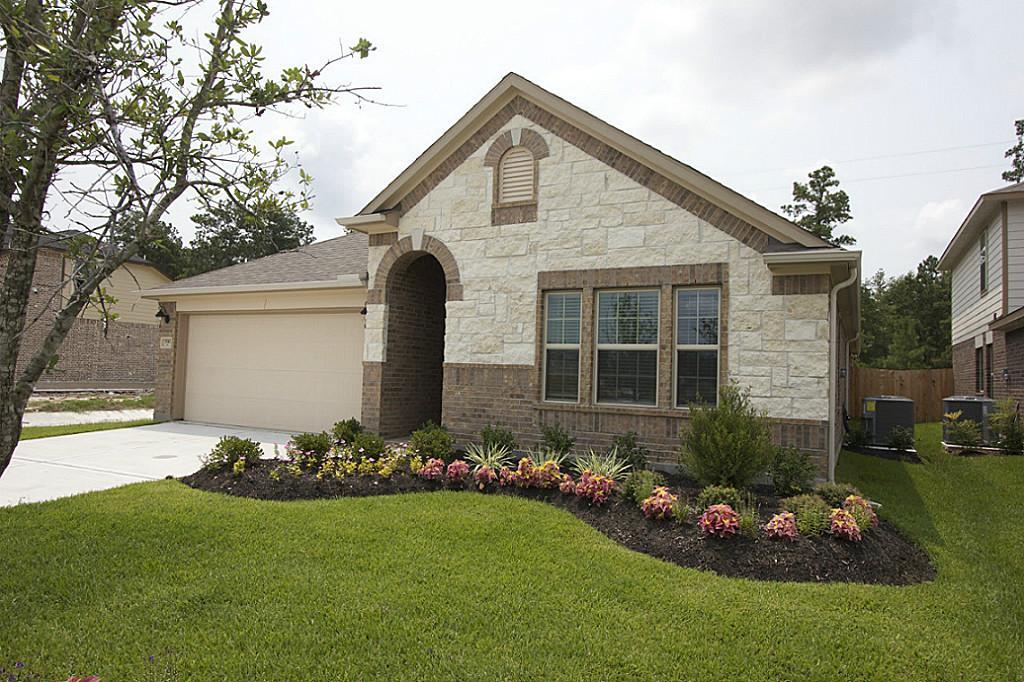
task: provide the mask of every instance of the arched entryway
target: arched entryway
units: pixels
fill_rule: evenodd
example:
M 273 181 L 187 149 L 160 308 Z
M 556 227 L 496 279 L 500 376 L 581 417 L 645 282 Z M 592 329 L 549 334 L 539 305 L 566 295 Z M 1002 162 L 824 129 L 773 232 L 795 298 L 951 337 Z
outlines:
M 405 437 L 427 421 L 441 422 L 442 406 L 445 322 L 447 291 L 445 270 L 435 256 L 425 251 L 410 251 L 399 256 L 390 267 L 384 286 L 387 313 L 385 353 L 381 379 L 380 433 L 386 437 Z

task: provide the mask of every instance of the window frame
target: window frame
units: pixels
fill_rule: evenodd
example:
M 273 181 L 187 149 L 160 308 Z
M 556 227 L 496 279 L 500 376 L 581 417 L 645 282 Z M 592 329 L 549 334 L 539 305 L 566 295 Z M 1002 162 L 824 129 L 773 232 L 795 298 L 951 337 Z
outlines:
M 679 366 L 678 355 L 680 350 L 687 351 L 706 351 L 714 349 L 716 353 L 716 364 L 715 375 L 716 379 L 715 406 L 719 402 L 722 378 L 721 373 L 722 351 L 722 285 L 713 286 L 678 286 L 673 288 L 672 293 L 673 298 L 672 321 L 673 344 L 672 359 L 672 405 L 673 409 L 689 411 L 689 405 L 678 405 L 678 384 Z M 699 291 L 714 291 L 718 292 L 717 301 L 717 343 L 713 345 L 707 344 L 680 344 L 678 335 L 679 309 L 679 293 L 684 292 L 696 292 Z
M 984 294 L 988 291 L 989 285 L 989 272 L 988 263 L 989 259 L 988 236 L 988 227 L 982 229 L 979 241 L 979 271 L 980 293 Z
M 984 387 L 984 345 L 975 346 L 975 393 L 979 395 L 983 393 Z
M 591 396 L 594 406 L 612 406 L 624 408 L 645 409 L 657 408 L 660 390 L 661 364 L 662 360 L 660 345 L 662 325 L 661 296 L 661 288 L 656 286 L 627 287 L 595 288 L 593 293 L 592 326 L 592 379 Z M 655 292 L 658 312 L 656 319 L 657 324 L 655 335 L 656 341 L 652 344 L 603 344 L 599 342 L 600 324 L 600 296 L 604 294 L 625 293 L 639 293 L 642 292 Z M 655 351 L 655 390 L 653 403 L 626 403 L 598 399 L 599 387 L 599 362 L 598 358 L 600 350 L 627 351 Z
M 530 148 L 522 144 L 511 146 L 502 153 L 495 166 L 494 181 L 494 188 L 492 202 L 494 208 L 503 208 L 525 206 L 533 206 L 538 204 L 539 184 L 539 164 L 535 154 Z M 530 199 L 513 201 L 501 201 L 503 178 L 503 166 L 508 155 L 515 150 L 525 150 L 531 159 L 532 177 L 532 195 Z
M 993 369 L 994 359 L 994 343 L 989 343 L 984 346 L 985 365 L 984 386 L 985 397 L 994 398 L 994 373 Z
M 578 289 L 567 289 L 563 290 L 551 290 L 543 292 L 543 303 L 541 357 L 541 401 L 546 403 L 561 404 L 579 404 L 581 400 L 581 394 L 583 322 L 584 313 L 583 306 L 583 291 Z M 574 294 L 579 298 L 580 309 L 578 339 L 577 344 L 549 344 L 548 339 L 548 330 L 549 300 L 551 295 L 567 295 Z M 549 349 L 558 350 L 577 350 L 577 387 L 575 400 L 551 399 L 547 397 L 547 358 Z

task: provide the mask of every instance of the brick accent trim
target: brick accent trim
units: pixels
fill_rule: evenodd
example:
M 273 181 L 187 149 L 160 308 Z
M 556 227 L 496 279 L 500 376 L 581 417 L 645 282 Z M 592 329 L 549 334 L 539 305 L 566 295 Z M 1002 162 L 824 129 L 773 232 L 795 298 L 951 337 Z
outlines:
M 513 131 L 505 131 L 494 140 L 485 155 L 484 166 L 496 168 L 505 152 L 515 145 Z M 542 136 L 530 129 L 517 129 L 520 136 L 519 145 L 526 147 L 532 154 L 535 160 L 548 157 L 550 153 L 548 146 Z
M 704 220 L 758 252 L 764 252 L 769 244 L 769 235 L 741 218 L 732 215 L 704 198 L 685 188 L 564 120 L 520 96 L 516 96 L 478 129 L 472 136 L 445 159 L 398 203 L 401 214 L 407 212 L 517 114 L 521 115 L 555 135 L 601 161 L 676 205 Z
M 397 231 L 393 232 L 390 232 L 374 234 L 370 234 L 368 238 L 368 245 L 371 247 L 390 246 L 394 244 L 398 241 Z
M 407 262 L 410 258 L 409 254 L 424 253 L 432 255 L 440 264 L 445 274 L 446 286 L 446 301 L 460 301 L 463 297 L 463 290 L 458 266 L 455 257 L 443 242 L 428 235 L 422 235 L 420 247 L 415 249 L 413 238 L 408 236 L 397 240 L 383 256 L 377 268 L 373 288 L 367 292 L 367 304 L 386 303 L 387 280 L 396 264 Z
M 491 219 L 491 223 L 493 226 L 536 222 L 538 218 L 538 206 L 536 202 L 524 204 L 500 206 L 492 204 Z
M 542 396 L 544 349 L 544 295 L 546 291 L 581 290 L 581 317 L 579 403 L 567 407 L 595 407 L 617 413 L 655 410 L 655 414 L 677 414 L 686 408 L 675 408 L 673 387 L 675 356 L 674 290 L 679 287 L 709 285 L 720 287 L 720 310 L 719 355 L 719 386 L 728 382 L 728 312 L 729 295 L 727 262 L 704 264 L 539 272 L 535 340 L 535 360 L 533 368 L 534 398 L 538 404 L 560 410 L 565 404 L 545 403 Z M 596 405 L 593 398 L 595 341 L 594 336 L 594 297 L 597 290 L 612 288 L 657 288 L 660 293 L 657 407 Z
M 799 274 L 795 275 L 772 275 L 772 295 L 829 294 L 831 281 L 830 275 L 820 274 Z

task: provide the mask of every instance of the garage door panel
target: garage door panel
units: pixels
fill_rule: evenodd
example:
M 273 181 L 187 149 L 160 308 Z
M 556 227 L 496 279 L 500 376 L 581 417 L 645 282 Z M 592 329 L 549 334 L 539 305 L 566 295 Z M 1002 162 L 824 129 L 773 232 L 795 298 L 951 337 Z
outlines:
M 321 430 L 342 418 L 359 417 L 361 402 L 363 324 L 361 315 L 353 313 L 313 313 L 293 314 L 260 313 L 252 314 L 196 315 L 190 319 L 186 367 L 185 418 L 189 420 L 291 430 Z

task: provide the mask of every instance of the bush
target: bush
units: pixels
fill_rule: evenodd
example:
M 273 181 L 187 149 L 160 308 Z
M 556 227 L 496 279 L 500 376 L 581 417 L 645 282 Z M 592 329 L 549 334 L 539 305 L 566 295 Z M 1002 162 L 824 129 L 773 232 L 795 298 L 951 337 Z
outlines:
M 716 484 L 742 488 L 747 487 L 757 475 L 765 471 L 774 452 L 769 425 L 764 414 L 757 412 L 750 403 L 749 395 L 731 383 L 722 387 L 718 406 L 712 406 L 696 403 L 690 405 L 690 426 L 683 432 L 680 462 L 702 485 Z
M 430 420 L 419 429 L 413 432 L 410 441 L 411 446 L 420 453 L 423 457 L 444 459 L 450 457 L 454 451 L 455 439 L 444 426 L 438 425 Z
M 962 411 L 944 414 L 944 434 L 948 443 L 969 448 L 980 447 L 983 443 L 981 429 L 979 423 L 969 419 L 961 419 Z
M 704 488 L 698 495 L 694 504 L 698 509 L 703 510 L 713 505 L 728 505 L 734 509 L 739 508 L 742 501 L 741 493 L 735 488 L 724 486 L 711 485 Z
M 672 513 L 673 518 L 677 524 L 682 524 L 690 522 L 696 513 L 696 509 L 688 504 L 680 497 L 673 506 Z
M 590 471 L 584 471 L 579 478 L 575 485 L 574 491 L 576 496 L 589 500 L 592 504 L 599 505 L 603 504 L 608 499 L 615 488 L 616 484 L 614 480 L 609 477 L 597 474 Z
M 247 466 L 257 463 L 262 456 L 263 452 L 259 444 L 252 440 L 242 438 L 235 436 L 223 436 L 209 453 L 202 458 L 203 467 L 210 470 L 217 470 L 227 467 L 235 468 L 240 461 L 242 470 Z
M 845 499 L 842 505 L 842 509 L 848 512 L 856 521 L 860 530 L 864 532 L 875 529 L 879 524 L 879 520 L 877 514 L 869 501 L 862 497 L 855 495 L 851 495 Z
M 851 448 L 862 448 L 868 445 L 868 434 L 864 428 L 863 423 L 859 420 L 851 420 L 848 426 L 844 439 L 844 446 Z
M 514 434 L 509 430 L 496 426 L 487 425 L 481 432 L 482 443 L 485 448 L 496 447 L 503 447 L 510 451 L 515 451 L 518 447 L 518 442 Z
M 914 429 L 905 427 L 895 426 L 890 430 L 888 446 L 891 448 L 902 452 L 914 449 L 915 443 Z
M 630 431 L 614 438 L 612 446 L 612 452 L 629 463 L 633 470 L 645 469 L 647 466 L 648 450 L 638 443 L 638 435 L 635 431 Z
M 1006 454 L 1024 454 L 1024 427 L 1021 423 L 1018 404 L 1012 397 L 997 402 L 996 410 L 989 416 L 989 424 L 994 434 L 996 446 Z
M 468 477 L 470 472 L 469 466 L 464 460 L 455 460 L 447 466 L 446 476 L 449 481 L 454 482 L 463 482 Z
M 485 467 L 493 472 L 496 472 L 507 466 L 511 461 L 510 451 L 503 446 L 493 444 L 489 446 L 484 445 L 470 444 L 466 449 L 466 459 L 474 465 L 474 470 L 477 471 Z
M 364 429 L 358 419 L 352 418 L 336 422 L 332 428 L 332 435 L 336 443 L 341 444 L 353 444 L 356 438 Z
M 778 448 L 772 460 L 769 470 L 776 495 L 780 496 L 788 496 L 798 494 L 810 490 L 817 468 L 806 452 L 790 447 Z
M 794 514 L 798 532 L 803 535 L 810 536 L 822 535 L 829 527 L 829 516 L 831 508 L 827 502 L 818 495 L 814 494 L 804 494 L 784 499 L 782 503 L 783 509 Z
M 625 478 L 621 490 L 622 495 L 628 499 L 639 505 L 644 500 L 652 495 L 655 488 L 664 485 L 666 481 L 665 476 L 657 472 L 646 470 L 634 470 Z
M 854 517 L 848 512 L 842 509 L 833 509 L 829 517 L 830 527 L 830 531 L 833 536 L 842 539 L 854 542 L 861 542 L 862 536 L 858 524 Z
M 543 445 L 544 448 L 561 454 L 565 454 L 570 452 L 575 444 L 574 440 L 566 430 L 562 428 L 560 424 L 556 424 L 547 425 L 542 427 Z
M 418 470 L 418 475 L 423 478 L 429 480 L 439 480 L 443 478 L 445 473 L 445 464 L 444 460 L 436 458 L 431 458 Z
M 730 505 L 721 504 L 711 506 L 706 509 L 698 520 L 698 525 L 705 534 L 722 537 L 736 535 L 740 529 L 740 516 Z
M 629 464 L 613 452 L 601 454 L 589 449 L 585 454 L 577 457 L 574 462 L 573 467 L 579 474 L 588 471 L 593 474 L 606 477 L 616 481 L 622 480 L 630 468 Z
M 378 457 L 385 452 L 385 441 L 381 436 L 373 432 L 363 431 L 355 436 L 352 446 L 355 451 L 363 458 L 372 457 Z
M 673 510 L 678 501 L 678 497 L 672 494 L 667 487 L 659 486 L 653 490 L 651 495 L 642 500 L 641 505 L 641 512 L 649 519 L 661 520 L 671 518 L 673 514 Z
M 752 538 L 756 538 L 759 528 L 758 506 L 748 499 L 740 507 L 738 513 L 740 521 L 740 533 Z
M 844 500 L 851 495 L 855 495 L 860 496 L 860 492 L 855 486 L 845 483 L 835 483 L 823 482 L 814 487 L 814 492 L 831 508 L 841 507 Z
M 796 540 L 798 533 L 795 515 L 791 512 L 781 512 L 773 516 L 764 527 L 764 531 L 766 536 L 773 539 L 781 539 Z
M 319 469 L 327 459 L 333 445 L 332 436 L 325 432 L 316 433 L 308 432 L 294 435 L 286 446 L 286 453 L 290 459 L 306 469 Z

